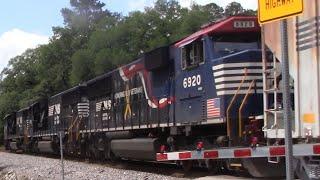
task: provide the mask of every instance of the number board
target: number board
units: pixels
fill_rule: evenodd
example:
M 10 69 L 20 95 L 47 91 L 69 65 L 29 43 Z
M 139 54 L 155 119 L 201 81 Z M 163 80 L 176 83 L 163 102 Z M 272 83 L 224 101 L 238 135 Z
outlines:
M 193 76 L 187 77 L 183 79 L 183 87 L 186 88 L 195 87 L 201 85 L 201 76 L 199 75 L 195 75 Z

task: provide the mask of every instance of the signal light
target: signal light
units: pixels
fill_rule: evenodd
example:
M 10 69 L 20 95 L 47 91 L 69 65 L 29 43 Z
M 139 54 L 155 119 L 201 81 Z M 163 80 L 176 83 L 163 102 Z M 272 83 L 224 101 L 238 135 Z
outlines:
M 256 147 L 258 144 L 258 137 L 252 137 L 251 142 L 251 147 Z
M 202 150 L 204 145 L 202 141 L 201 141 L 197 143 L 197 148 L 195 148 L 199 151 Z

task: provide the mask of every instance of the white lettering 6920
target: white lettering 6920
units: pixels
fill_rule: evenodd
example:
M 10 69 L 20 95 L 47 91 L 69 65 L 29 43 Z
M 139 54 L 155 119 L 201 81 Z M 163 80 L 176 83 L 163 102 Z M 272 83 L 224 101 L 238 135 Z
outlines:
M 187 77 L 183 79 L 183 86 L 184 88 L 188 88 L 197 86 L 201 85 L 201 76 L 199 75 L 194 75 L 196 76 Z

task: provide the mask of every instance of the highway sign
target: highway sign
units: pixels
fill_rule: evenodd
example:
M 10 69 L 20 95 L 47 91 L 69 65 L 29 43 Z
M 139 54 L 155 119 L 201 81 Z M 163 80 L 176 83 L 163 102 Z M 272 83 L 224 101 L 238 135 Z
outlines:
M 259 21 L 261 24 L 266 23 L 272 21 L 283 19 L 300 14 L 303 12 L 303 0 L 258 0 L 259 4 L 258 7 Z

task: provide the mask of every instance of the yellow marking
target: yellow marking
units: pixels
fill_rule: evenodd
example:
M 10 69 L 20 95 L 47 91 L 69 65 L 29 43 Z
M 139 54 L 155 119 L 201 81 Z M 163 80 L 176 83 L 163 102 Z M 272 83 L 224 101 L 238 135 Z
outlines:
M 305 113 L 303 116 L 303 122 L 306 123 L 315 123 L 315 117 L 314 113 Z
M 258 3 L 259 1 L 258 9 L 259 21 L 261 24 L 277 20 L 283 19 L 303 13 L 303 0 L 259 0 Z
M 126 87 L 125 96 L 126 102 L 126 106 L 124 115 L 124 119 L 126 120 L 131 117 L 132 111 L 131 112 L 130 101 L 130 93 L 131 93 L 129 89 L 129 85 L 127 83 Z

